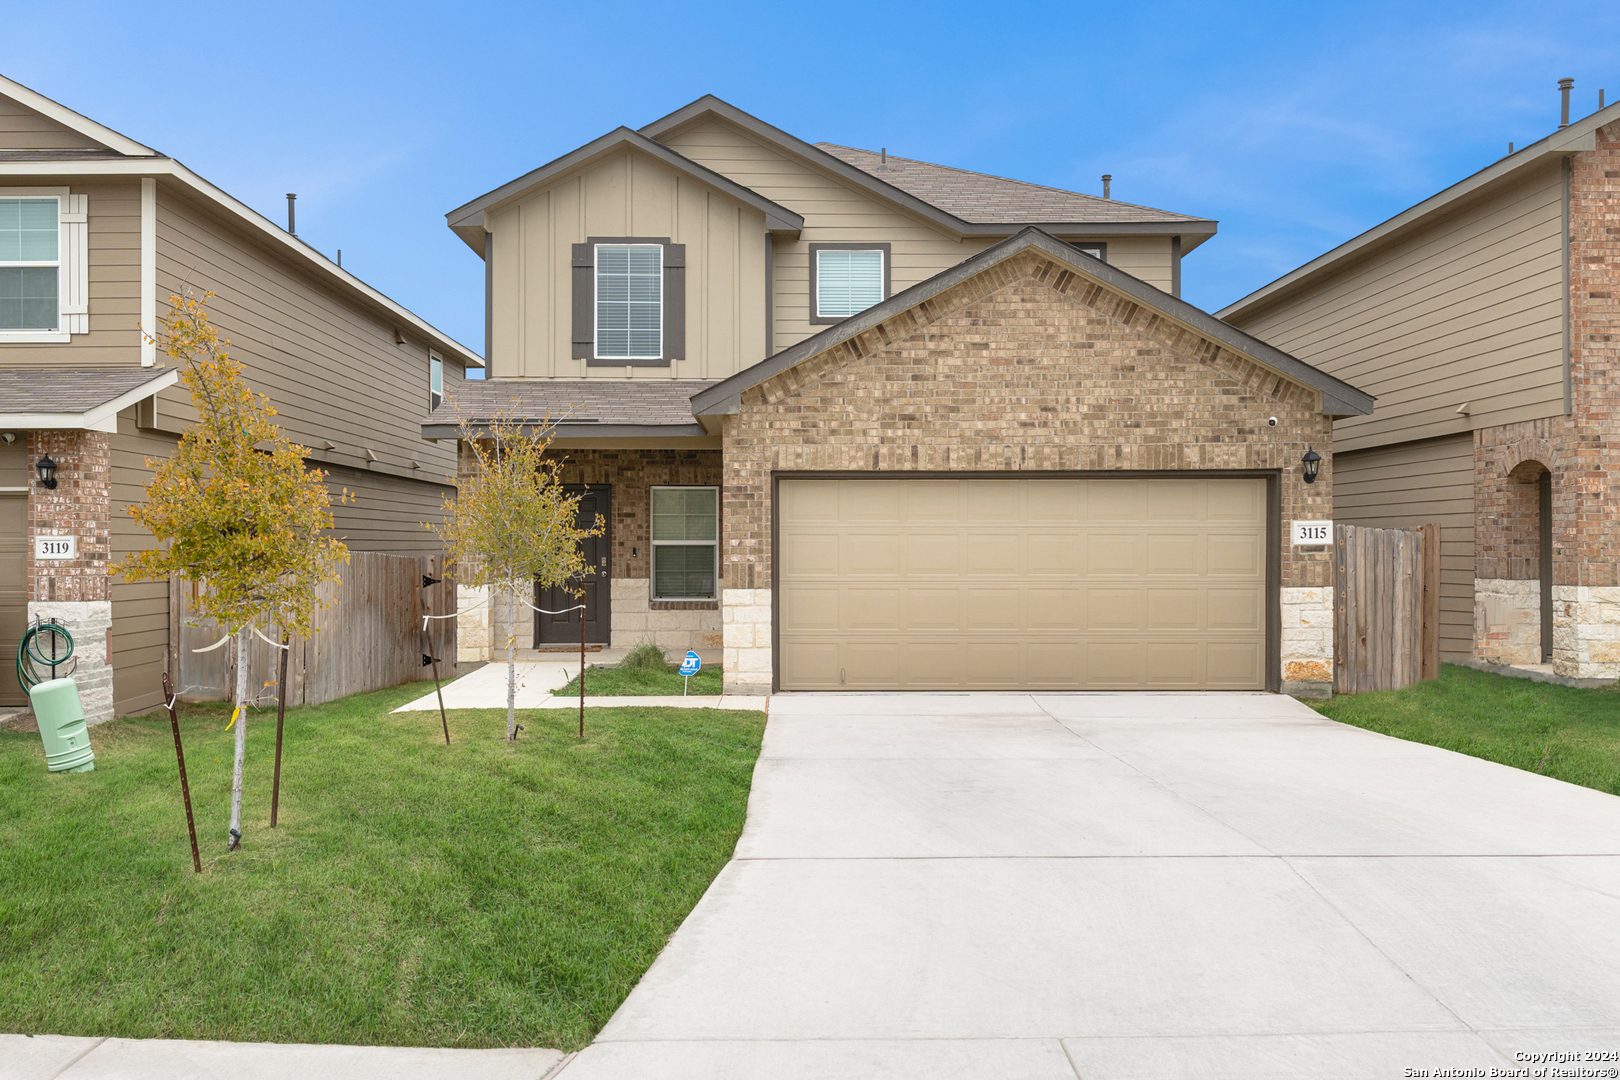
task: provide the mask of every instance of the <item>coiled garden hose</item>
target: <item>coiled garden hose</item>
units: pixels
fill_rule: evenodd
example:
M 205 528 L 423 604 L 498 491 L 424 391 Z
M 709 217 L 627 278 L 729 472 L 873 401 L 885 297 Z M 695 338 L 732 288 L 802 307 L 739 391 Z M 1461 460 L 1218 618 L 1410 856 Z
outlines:
M 71 634 L 64 625 L 52 622 L 37 622 L 28 627 L 19 643 L 16 661 L 17 679 L 26 691 L 44 680 L 36 672 L 45 669 L 52 671 L 66 663 L 73 656 L 74 644 Z M 49 646 L 52 655 L 48 656 L 39 648 L 43 637 L 52 639 Z M 57 656 L 58 638 L 64 649 Z

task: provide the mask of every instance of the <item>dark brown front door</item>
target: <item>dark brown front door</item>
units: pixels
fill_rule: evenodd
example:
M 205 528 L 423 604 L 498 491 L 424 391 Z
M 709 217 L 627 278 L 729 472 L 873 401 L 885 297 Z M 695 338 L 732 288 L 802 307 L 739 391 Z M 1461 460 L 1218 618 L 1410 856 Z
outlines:
M 611 485 L 568 485 L 564 490 L 570 495 L 581 495 L 576 526 L 590 529 L 599 515 L 603 519 L 604 534 L 582 540 L 582 554 L 587 565 L 594 567 L 596 571 L 583 579 L 583 598 L 576 599 L 571 588 L 536 588 L 535 607 L 556 612 L 584 601 L 585 635 L 587 643 L 606 645 L 610 643 L 611 615 L 610 605 Z M 535 613 L 535 645 L 577 644 L 580 640 L 580 610 L 561 615 Z

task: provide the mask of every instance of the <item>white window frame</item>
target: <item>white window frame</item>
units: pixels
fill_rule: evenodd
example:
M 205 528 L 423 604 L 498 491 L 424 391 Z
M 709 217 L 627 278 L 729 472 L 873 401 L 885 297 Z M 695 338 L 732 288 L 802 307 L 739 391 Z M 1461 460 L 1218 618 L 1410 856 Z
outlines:
M 56 328 L 49 330 L 0 330 L 0 343 L 67 343 L 71 341 L 72 321 L 86 318 L 84 304 L 73 304 L 69 299 L 70 264 L 76 254 L 82 260 L 82 241 L 85 216 L 82 209 L 76 214 L 65 212 L 64 205 L 72 210 L 71 201 L 84 201 L 85 195 L 70 200 L 69 189 L 64 187 L 42 188 L 20 188 L 0 187 L 0 199 L 52 199 L 57 203 L 58 233 L 58 253 L 54 265 L 57 270 L 58 317 Z M 52 266 L 48 261 L 4 261 L 2 266 Z M 87 325 L 80 332 L 87 332 Z
M 840 320 L 854 317 L 862 312 L 840 315 L 829 315 L 820 309 L 820 296 L 822 277 L 821 261 L 823 256 L 831 254 L 851 255 L 858 254 L 876 254 L 879 259 L 879 298 L 862 310 L 863 312 L 882 302 L 887 298 L 884 286 L 889 270 L 888 263 L 889 253 L 881 247 L 861 248 L 841 247 L 820 248 L 815 252 L 816 264 L 816 295 L 811 298 L 815 319 L 836 319 Z
M 663 307 L 664 301 L 664 245 L 655 243 L 597 243 L 593 249 L 593 296 L 592 305 L 593 334 L 592 353 L 594 359 L 612 361 L 635 361 L 662 360 L 665 323 Z M 600 252 L 603 247 L 628 248 L 649 248 L 658 251 L 659 271 L 658 278 L 659 286 L 658 303 L 659 315 L 658 348 L 653 355 L 613 356 L 603 356 L 600 351 L 601 340 L 600 317 L 600 287 L 601 269 Z
M 720 591 L 718 554 L 720 538 L 720 494 L 718 485 L 651 485 L 649 489 L 648 542 L 650 551 L 649 568 L 649 598 L 655 602 L 694 602 L 718 600 Z M 660 490 L 707 490 L 715 492 L 715 539 L 711 541 L 659 541 L 655 539 L 654 504 L 654 492 Z M 657 574 L 656 570 L 657 550 L 660 546 L 694 546 L 704 543 L 709 544 L 713 553 L 712 574 L 714 585 L 714 594 L 710 596 L 686 596 L 678 597 L 657 595 Z
M 442 403 L 444 395 L 443 360 L 435 351 L 429 351 L 429 393 L 430 411 L 434 410 Z M 436 396 L 439 400 L 435 401 Z

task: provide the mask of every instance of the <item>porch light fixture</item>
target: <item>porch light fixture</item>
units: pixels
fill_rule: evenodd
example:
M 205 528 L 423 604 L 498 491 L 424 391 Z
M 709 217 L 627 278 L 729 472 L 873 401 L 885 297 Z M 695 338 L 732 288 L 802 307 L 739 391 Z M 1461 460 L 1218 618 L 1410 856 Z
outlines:
M 1302 458 L 1304 482 L 1308 484 L 1316 482 L 1322 458 L 1314 449 L 1308 447 L 1307 451 Z
M 39 475 L 39 485 L 47 489 L 55 489 L 57 485 L 56 475 L 57 463 L 46 453 L 36 464 L 36 468 Z

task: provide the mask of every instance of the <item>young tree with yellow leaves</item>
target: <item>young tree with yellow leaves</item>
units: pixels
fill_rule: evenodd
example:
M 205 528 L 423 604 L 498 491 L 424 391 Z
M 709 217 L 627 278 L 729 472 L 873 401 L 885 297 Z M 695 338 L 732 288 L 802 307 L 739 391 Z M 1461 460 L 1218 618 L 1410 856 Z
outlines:
M 246 710 L 249 703 L 248 650 L 254 632 L 274 627 L 293 637 L 312 633 L 319 584 L 335 580 L 349 553 L 340 541 L 321 534 L 333 526 L 324 471 L 305 468 L 303 449 L 290 441 L 276 423 L 268 399 L 251 391 L 205 310 L 212 292 L 201 297 L 170 295 L 170 313 L 160 319 L 156 342 L 170 356 L 183 363 L 182 378 L 199 416 L 168 459 L 150 459 L 156 474 L 146 486 L 146 503 L 129 507 L 131 515 L 164 546 L 132 554 L 113 570 L 131 580 L 161 580 L 178 573 L 201 583 L 197 614 L 232 630 L 236 638 L 235 753 L 228 848 L 240 845 Z
M 536 590 L 568 585 L 595 570 L 582 557 L 580 541 L 603 533 L 600 515 L 589 530 L 576 526 L 580 496 L 566 494 L 561 479 L 562 463 L 545 457 L 550 441 L 547 424 L 496 417 L 481 424 L 462 419 L 460 435 L 475 457 L 477 469 L 472 477 L 460 483 L 455 499 L 445 499 L 443 525 L 433 526 L 454 563 L 454 576 L 458 583 L 491 589 L 491 603 L 504 602 L 508 615 L 508 741 L 515 741 L 515 649 L 518 601 Z

